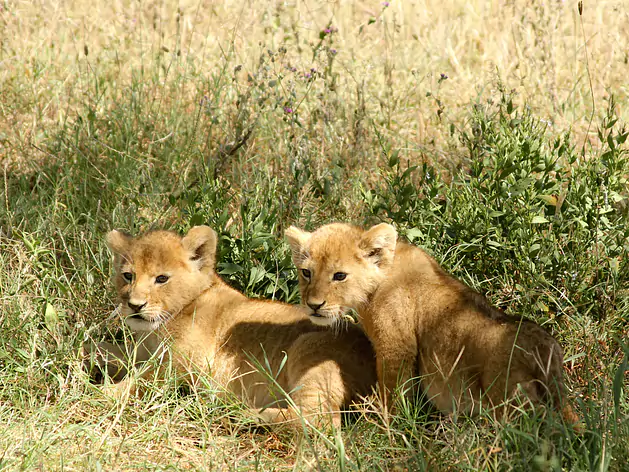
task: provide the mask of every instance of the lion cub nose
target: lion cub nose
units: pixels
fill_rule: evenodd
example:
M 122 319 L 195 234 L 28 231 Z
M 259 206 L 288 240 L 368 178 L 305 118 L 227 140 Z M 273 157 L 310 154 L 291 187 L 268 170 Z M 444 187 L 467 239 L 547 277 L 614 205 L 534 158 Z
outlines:
M 307 302 L 307 305 L 315 312 L 319 309 L 323 307 L 325 303 L 325 301 L 320 303 L 312 302 Z
M 129 301 L 128 304 L 129 308 L 135 313 L 139 313 L 146 305 L 147 303 L 145 302 L 141 304 L 134 304 Z

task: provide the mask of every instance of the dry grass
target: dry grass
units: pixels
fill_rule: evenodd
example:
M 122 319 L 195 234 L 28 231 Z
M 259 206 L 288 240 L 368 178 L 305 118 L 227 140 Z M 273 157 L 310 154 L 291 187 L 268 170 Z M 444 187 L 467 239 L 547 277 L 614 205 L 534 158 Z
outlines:
M 360 190 L 375 182 L 387 187 L 377 169 L 395 148 L 404 163 L 417 164 L 432 158 L 448 170 L 464 153 L 458 130 L 469 129 L 470 103 L 495 99 L 499 88 L 531 107 L 535 116 L 546 121 L 552 134 L 571 129 L 575 146 L 594 138 L 610 92 L 616 96 L 616 117 L 629 122 L 628 54 L 629 13 L 623 0 L 586 2 L 581 18 L 575 2 L 481 1 L 403 1 L 269 2 L 69 0 L 61 1 L 0 0 L 0 351 L 0 468 L 27 470 L 179 470 L 310 470 L 531 469 L 522 459 L 532 457 L 540 470 L 552 470 L 556 463 L 623 470 L 628 447 L 614 444 L 614 434 L 626 439 L 628 426 L 614 416 L 611 393 L 622 350 L 615 333 L 625 333 L 628 305 L 622 287 L 608 297 L 618 309 L 605 308 L 608 319 L 592 320 L 593 305 L 574 306 L 575 314 L 550 322 L 566 348 L 570 372 L 588 422 L 588 434 L 578 437 L 541 411 L 513 426 L 486 419 L 453 421 L 421 412 L 405 412 L 392 427 L 374 413 L 347 427 L 341 436 L 306 440 L 255 428 L 237 405 L 220 405 L 206 392 L 183 395 L 173 387 L 150 389 L 147 398 L 114 403 L 91 385 L 80 369 L 79 350 L 84 336 L 106 334 L 105 320 L 113 305 L 103 234 L 112 227 L 145 230 L 153 225 L 184 227 L 196 217 L 224 231 L 225 259 L 245 267 L 279 268 L 289 252 L 277 238 L 284 224 L 312 225 L 333 219 L 357 219 L 366 206 Z M 265 284 L 247 285 L 249 271 L 232 276 L 251 295 L 269 296 Z M 218 165 L 220 178 L 197 179 L 204 161 Z M 237 153 L 227 152 L 250 126 L 256 131 Z M 492 296 L 501 300 L 500 290 L 514 291 L 512 284 L 491 279 Z M 574 265 L 589 256 L 590 246 L 575 248 Z M 627 267 L 602 255 L 589 263 Z M 523 298 L 544 288 L 518 287 Z M 489 275 L 477 273 L 466 279 L 487 282 Z M 626 393 L 620 404 L 626 413 Z M 604 288 L 612 283 L 594 280 Z
M 574 129 L 578 140 L 584 138 L 594 107 L 595 123 L 604 110 L 604 99 L 611 91 L 617 96 L 620 118 L 627 118 L 629 94 L 626 78 L 629 36 L 629 13 L 621 1 L 588 2 L 580 19 L 575 2 L 475 1 L 440 2 L 436 1 L 393 2 L 386 8 L 382 2 L 238 2 L 219 3 L 195 0 L 175 2 L 69 1 L 17 1 L 3 4 L 0 15 L 4 35 L 0 52 L 0 85 L 3 91 L 0 128 L 0 158 L 16 164 L 39 154 L 29 144 L 41 145 L 46 130 L 75 115 L 77 107 L 87 102 L 102 103 L 97 94 L 115 94 L 139 68 L 161 63 L 162 80 L 175 71 L 184 75 L 203 75 L 228 62 L 244 65 L 242 74 L 255 72 L 261 52 L 287 45 L 286 63 L 305 73 L 320 63 L 313 60 L 313 48 L 319 41 L 319 33 L 331 24 L 339 30 L 323 43 L 339 51 L 334 62 L 338 71 L 336 91 L 339 100 L 355 99 L 358 89 L 363 95 L 365 109 L 387 125 L 389 134 L 412 147 L 436 146 L 448 150 L 450 121 L 461 121 L 469 102 L 500 82 L 505 89 L 514 91 L 557 130 Z M 182 82 L 176 97 L 203 95 L 196 81 Z M 175 97 L 164 96 L 163 108 Z M 443 112 L 450 120 L 439 119 Z M 440 82 L 441 73 L 449 78 Z

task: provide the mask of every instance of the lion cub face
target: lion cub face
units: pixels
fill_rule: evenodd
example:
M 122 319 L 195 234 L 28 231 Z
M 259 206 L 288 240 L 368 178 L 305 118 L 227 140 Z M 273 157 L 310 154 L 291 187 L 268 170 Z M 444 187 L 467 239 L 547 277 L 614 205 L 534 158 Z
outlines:
M 368 302 L 369 297 L 377 288 L 385 276 L 387 270 L 393 263 L 397 238 L 397 231 L 389 224 L 380 224 L 367 231 L 347 224 L 336 223 L 323 226 L 312 233 L 306 232 L 292 226 L 284 233 L 292 250 L 293 260 L 297 268 L 302 302 L 310 308 L 311 319 L 315 324 L 329 325 L 341 320 L 346 313 L 353 309 L 358 310 Z
M 211 284 L 215 260 L 216 242 L 216 233 L 208 226 L 199 226 L 191 229 L 184 238 L 167 231 L 155 231 L 136 238 L 114 230 L 107 234 L 107 244 L 114 254 L 115 274 L 115 283 L 125 321 L 133 330 L 140 331 L 154 330 L 177 315 L 184 307 L 193 301 Z

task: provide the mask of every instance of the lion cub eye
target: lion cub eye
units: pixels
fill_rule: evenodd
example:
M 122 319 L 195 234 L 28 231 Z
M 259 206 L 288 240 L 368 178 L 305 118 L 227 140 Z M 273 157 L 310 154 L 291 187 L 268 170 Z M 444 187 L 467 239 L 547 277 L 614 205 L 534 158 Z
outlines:
M 301 273 L 304 278 L 309 279 L 311 277 L 311 273 L 310 270 L 306 269 L 301 269 Z
M 165 275 L 158 275 L 155 280 L 157 284 L 162 284 L 168 281 L 169 279 L 169 277 Z
M 336 272 L 333 276 L 333 280 L 336 281 L 342 281 L 346 279 L 347 275 L 346 273 L 340 272 Z
M 131 282 L 133 279 L 133 274 L 130 272 L 124 272 L 122 275 L 125 280 L 129 282 Z

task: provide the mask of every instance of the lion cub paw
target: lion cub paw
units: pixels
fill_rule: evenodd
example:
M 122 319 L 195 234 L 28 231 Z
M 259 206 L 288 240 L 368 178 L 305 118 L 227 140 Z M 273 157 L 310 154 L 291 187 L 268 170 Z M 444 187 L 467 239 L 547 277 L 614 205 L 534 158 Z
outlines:
M 129 397 L 133 395 L 137 392 L 137 386 L 136 382 L 132 379 L 126 379 L 116 383 L 107 384 L 100 386 L 100 390 L 104 396 L 113 401 L 118 402 Z

